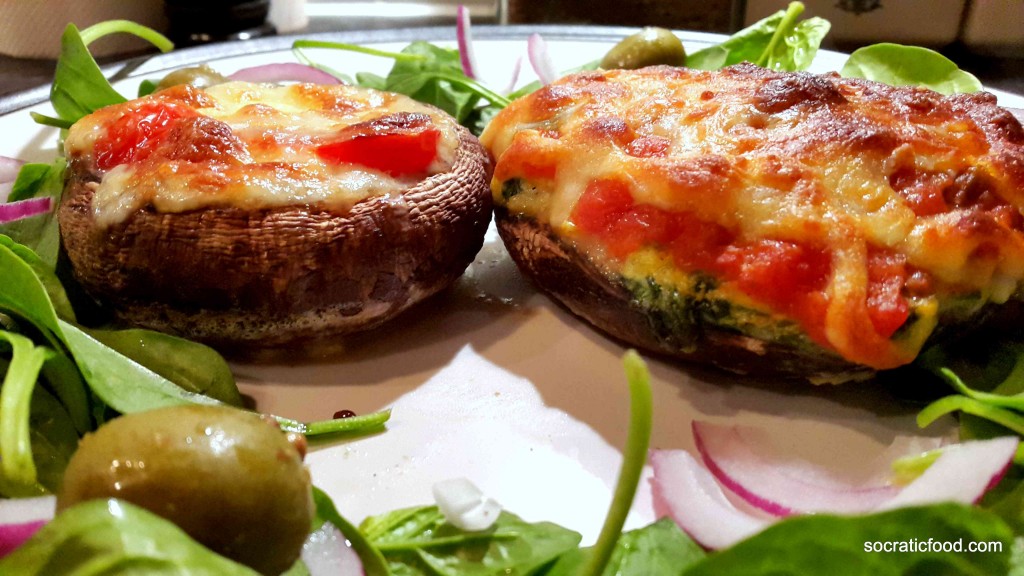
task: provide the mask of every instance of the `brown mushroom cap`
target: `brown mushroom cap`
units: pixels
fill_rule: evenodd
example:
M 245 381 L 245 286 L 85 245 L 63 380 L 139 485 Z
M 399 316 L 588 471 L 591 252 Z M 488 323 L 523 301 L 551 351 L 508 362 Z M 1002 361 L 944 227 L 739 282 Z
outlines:
M 58 215 L 63 242 L 76 277 L 92 296 L 112 306 L 120 320 L 217 345 L 268 346 L 306 338 L 337 335 L 374 328 L 427 297 L 445 288 L 461 275 L 480 248 L 491 217 L 490 158 L 469 131 L 459 127 L 459 144 L 451 170 L 428 177 L 400 194 L 366 198 L 344 212 L 306 205 L 257 210 L 218 207 L 178 213 L 158 213 L 146 207 L 107 229 L 96 225 L 91 204 L 98 180 L 87 158 L 71 160 L 68 180 Z
M 817 347 L 808 350 L 762 340 L 713 324 L 698 324 L 696 336 L 691 330 L 684 333 L 656 321 L 649 310 L 638 302 L 619 278 L 604 271 L 583 253 L 561 238 L 547 225 L 527 216 L 511 214 L 505 207 L 495 206 L 495 218 L 499 234 L 519 269 L 541 289 L 575 314 L 609 335 L 630 345 L 691 362 L 710 364 L 733 372 L 768 376 L 805 378 L 820 382 L 838 382 L 863 378 L 873 373 L 872 369 L 846 361 L 836 354 Z

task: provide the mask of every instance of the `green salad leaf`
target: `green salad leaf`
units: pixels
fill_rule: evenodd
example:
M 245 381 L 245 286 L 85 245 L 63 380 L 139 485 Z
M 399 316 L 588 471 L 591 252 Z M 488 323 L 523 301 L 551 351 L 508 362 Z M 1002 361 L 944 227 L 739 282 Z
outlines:
M 173 48 L 173 44 L 158 32 L 133 22 L 122 20 L 115 20 L 98 23 L 80 32 L 72 23 L 67 26 L 61 38 L 61 49 L 50 94 L 51 103 L 59 118 L 59 126 L 67 128 L 81 118 L 101 108 L 127 100 L 111 86 L 88 49 L 89 44 L 99 38 L 112 33 L 130 33 L 148 41 L 162 51 L 167 52 Z
M 679 576 L 690 566 L 702 560 L 707 554 L 670 519 L 664 518 L 645 527 L 623 533 L 618 539 L 613 552 L 601 575 L 606 576 Z M 594 551 L 591 547 L 564 554 L 545 576 L 577 576 L 591 560 Z
M 685 572 L 685 576 L 750 576 L 785 575 L 904 576 L 910 574 L 982 576 L 1008 573 L 1013 537 L 1011 530 L 995 515 L 975 507 L 956 504 L 942 504 L 932 506 L 900 509 L 860 517 L 842 517 L 822 514 L 789 518 L 728 549 L 714 553 Z M 957 551 L 937 551 L 922 547 L 945 543 L 961 548 Z M 968 546 L 975 543 L 990 545 L 993 549 L 983 552 L 968 552 Z M 895 551 L 875 551 L 887 545 L 897 547 Z M 900 545 L 917 546 L 915 550 L 898 550 Z
M 808 68 L 813 61 L 822 41 L 830 29 L 830 23 L 822 18 L 814 17 L 799 21 L 799 17 L 805 9 L 801 2 L 791 2 L 788 7 L 739 31 L 720 44 L 710 46 L 687 55 L 686 64 L 690 68 L 713 70 L 745 61 L 776 70 L 796 71 Z
M 67 509 L 38 531 L 30 540 L 0 561 L 0 573 L 23 576 L 49 576 L 59 574 L 63 576 L 122 575 L 155 574 L 201 576 L 258 576 L 257 572 L 216 554 L 193 540 L 174 524 L 142 508 L 120 500 L 91 500 Z
M 491 528 L 478 532 L 464 531 L 446 522 L 443 515 L 436 506 L 424 506 L 398 510 L 378 516 L 367 518 L 359 527 L 364 536 L 383 554 L 394 574 L 431 576 L 438 574 L 469 575 L 502 574 L 516 574 L 524 576 L 535 574 L 566 552 L 576 549 L 581 539 L 580 534 L 549 522 L 529 523 L 509 512 L 503 512 Z
M 881 43 L 858 49 L 852 53 L 839 73 L 845 77 L 870 79 L 895 86 L 916 86 L 925 87 L 946 95 L 967 92 L 975 92 L 982 89 L 982 84 L 974 75 L 960 69 L 954 62 L 937 52 L 923 47 L 902 45 L 890 43 Z

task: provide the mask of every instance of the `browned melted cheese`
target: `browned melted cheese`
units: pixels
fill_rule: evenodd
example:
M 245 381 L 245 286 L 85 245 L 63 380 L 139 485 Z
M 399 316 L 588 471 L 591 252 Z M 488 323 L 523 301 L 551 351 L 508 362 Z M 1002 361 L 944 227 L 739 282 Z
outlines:
M 234 82 L 212 86 L 202 91 L 181 85 L 140 99 L 102 109 L 75 123 L 65 141 L 66 156 L 73 161 L 86 162 L 99 181 L 93 203 L 96 219 L 102 226 L 120 222 L 138 209 L 149 206 L 158 211 L 168 213 L 223 206 L 257 209 L 299 205 L 319 205 L 342 210 L 369 196 L 399 193 L 424 177 L 450 169 L 458 143 L 454 120 L 441 112 L 404 96 L 351 86 L 298 84 L 285 86 Z M 327 162 L 316 153 L 318 147 L 360 127 L 397 126 L 403 121 L 410 126 L 433 125 L 441 132 L 436 157 L 423 174 L 396 176 L 356 164 Z M 153 118 L 156 108 L 171 118 L 169 131 L 139 159 L 128 157 L 105 162 L 102 151 L 118 147 L 117 139 L 133 140 L 120 147 L 149 146 L 123 126 L 126 118 Z
M 899 88 L 831 75 L 775 72 L 745 64 L 714 72 L 662 67 L 631 71 L 613 70 L 573 74 L 513 103 L 493 120 L 481 139 L 497 160 L 492 188 L 497 203 L 548 224 L 570 241 L 586 242 L 572 221 L 573 210 L 589 184 L 606 178 L 626 182 L 635 202 L 674 213 L 684 212 L 726 230 L 742 243 L 773 239 L 816 247 L 832 260 L 824 294 L 828 304 L 821 325 L 822 340 L 849 360 L 884 369 L 913 359 L 931 327 L 908 340 L 877 335 L 866 318 L 869 253 L 898 254 L 915 273 L 915 285 L 902 291 L 919 303 L 970 294 L 982 301 L 1002 302 L 1021 290 L 1024 268 L 1024 130 L 1010 114 L 996 106 L 994 96 L 982 93 L 946 97 L 924 89 Z M 530 183 L 529 192 L 503 198 L 502 185 L 514 179 Z M 608 267 L 621 273 L 637 272 L 630 262 L 605 257 Z M 669 277 L 663 270 L 639 270 L 640 274 Z

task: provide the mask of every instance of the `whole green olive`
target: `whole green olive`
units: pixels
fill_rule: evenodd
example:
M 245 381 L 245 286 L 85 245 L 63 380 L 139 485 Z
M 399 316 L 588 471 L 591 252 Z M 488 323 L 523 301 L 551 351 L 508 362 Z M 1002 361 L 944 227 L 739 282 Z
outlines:
M 197 88 L 205 88 L 217 84 L 227 82 L 228 78 L 217 72 L 205 64 L 199 66 L 184 68 L 172 71 L 162 78 L 158 84 L 156 90 L 162 90 L 173 86 L 186 84 L 191 85 Z
M 193 538 L 214 551 L 265 574 L 279 574 L 293 565 L 311 528 L 313 513 L 312 489 L 309 473 L 303 464 L 305 437 L 282 432 L 278 426 L 253 413 L 225 407 L 186 405 L 159 409 L 118 417 L 82 439 L 67 468 L 57 502 L 58 511 L 90 499 L 115 497 L 139 505 L 177 524 Z
M 676 66 L 681 66 L 685 64 L 686 56 L 684 48 L 679 38 L 669 30 L 655 27 L 646 27 L 639 32 L 627 37 L 614 46 L 604 57 L 601 62 L 601 67 L 605 69 L 635 69 L 660 64 Z

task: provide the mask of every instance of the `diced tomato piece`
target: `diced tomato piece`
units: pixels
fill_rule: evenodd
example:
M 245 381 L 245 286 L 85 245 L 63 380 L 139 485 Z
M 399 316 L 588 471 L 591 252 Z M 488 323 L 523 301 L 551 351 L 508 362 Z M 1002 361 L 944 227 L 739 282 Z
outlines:
M 119 165 L 144 159 L 156 148 L 163 138 L 180 119 L 199 115 L 194 110 L 186 106 L 166 101 L 154 100 L 141 103 L 113 121 L 107 129 L 105 134 L 96 141 L 94 150 L 97 167 L 104 171 Z
M 677 266 L 686 271 L 713 271 L 717 260 L 721 254 L 733 240 L 733 234 L 718 224 L 704 221 L 689 213 L 678 213 L 673 215 L 672 224 L 673 238 L 669 244 L 669 249 Z
M 607 230 L 606 243 L 612 255 L 622 260 L 645 245 L 664 245 L 678 234 L 678 228 L 674 224 L 673 219 L 669 213 L 649 205 L 634 205 L 631 209 L 610 224 Z
M 831 268 L 830 256 L 826 252 L 792 242 L 766 239 L 751 244 L 729 247 L 719 258 L 717 263 L 730 279 L 735 280 L 744 292 L 764 302 L 784 310 L 792 310 L 794 303 L 800 295 L 819 291 L 824 288 Z
M 319 146 L 316 151 L 318 156 L 325 161 L 334 164 L 355 164 L 383 172 L 394 177 L 424 174 L 436 157 L 440 133 L 437 129 L 428 128 L 419 131 L 384 134 L 369 134 L 359 135 L 352 138 Z
M 909 302 L 903 295 L 903 289 L 909 277 L 904 256 L 873 249 L 869 254 L 868 263 L 868 276 L 869 280 L 867 300 L 868 314 L 874 328 L 879 335 L 889 338 L 906 322 L 910 314 Z
M 622 217 L 632 208 L 634 201 L 627 184 L 619 180 L 607 179 L 601 179 L 590 182 L 574 208 L 571 217 L 572 222 L 582 231 L 591 234 L 604 236 L 614 222 Z

